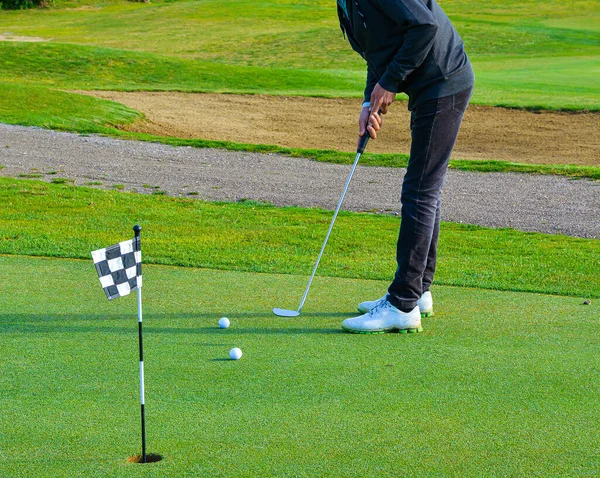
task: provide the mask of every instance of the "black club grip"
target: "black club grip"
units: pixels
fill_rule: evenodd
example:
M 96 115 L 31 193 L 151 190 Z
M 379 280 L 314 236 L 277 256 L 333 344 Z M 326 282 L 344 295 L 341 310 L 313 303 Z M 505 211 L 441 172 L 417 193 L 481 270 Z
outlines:
M 358 153 L 362 154 L 364 151 L 367 145 L 370 138 L 368 131 L 365 131 L 365 132 L 361 138 L 360 136 L 360 140 L 357 149 L 357 153 Z M 381 118 L 381 110 L 379 110 L 378 114 Z
M 358 153 L 362 154 L 364 151 L 370 138 L 368 131 L 365 131 L 365 132 L 361 138 L 360 136 L 360 140 L 358 145 L 357 152 Z

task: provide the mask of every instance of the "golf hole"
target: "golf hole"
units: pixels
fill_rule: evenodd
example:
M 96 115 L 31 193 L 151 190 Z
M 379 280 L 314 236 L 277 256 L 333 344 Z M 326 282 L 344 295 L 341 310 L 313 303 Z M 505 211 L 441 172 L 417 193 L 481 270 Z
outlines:
M 152 454 L 146 454 L 146 463 L 152 463 L 157 462 L 162 460 L 164 458 L 160 455 L 158 454 L 154 454 L 150 453 Z M 135 455 L 128 457 L 126 461 L 129 463 L 138 463 L 143 464 L 142 458 L 142 454 L 135 454 Z

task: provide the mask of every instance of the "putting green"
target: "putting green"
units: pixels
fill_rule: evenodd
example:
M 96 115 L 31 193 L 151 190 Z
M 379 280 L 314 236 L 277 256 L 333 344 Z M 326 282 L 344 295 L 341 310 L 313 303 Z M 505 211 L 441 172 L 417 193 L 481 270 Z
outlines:
M 353 315 L 357 302 L 381 295 L 385 282 L 317 277 L 300 318 L 286 319 L 271 315 L 272 306 L 296 308 L 308 277 L 154 266 L 144 267 L 145 353 L 148 451 L 164 455 L 163 461 L 148 465 L 127 464 L 125 459 L 140 450 L 136 302 L 134 295 L 109 302 L 103 294 L 91 261 L 1 256 L 2 282 L 0 331 L 3 343 L 0 406 L 2 410 L 0 476 L 455 476 L 539 476 L 592 475 L 600 472 L 597 452 L 599 391 L 598 340 L 600 325 L 595 302 L 585 307 L 578 298 L 437 286 L 434 290 L 436 316 L 423 321 L 424 333 L 407 335 L 391 334 L 364 336 L 341 332 L 341 319 Z M 240 361 L 227 360 L 229 349 L 239 346 L 245 353 Z M 232 321 L 230 329 L 218 329 L 217 320 L 226 314 Z

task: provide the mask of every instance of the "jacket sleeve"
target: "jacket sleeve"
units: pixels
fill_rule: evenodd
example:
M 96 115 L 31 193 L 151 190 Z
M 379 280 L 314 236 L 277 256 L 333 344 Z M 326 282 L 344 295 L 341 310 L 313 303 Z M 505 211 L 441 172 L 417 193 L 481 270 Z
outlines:
M 367 77 L 366 84 L 364 92 L 364 97 L 363 102 L 369 102 L 371 97 L 372 92 L 379 80 L 374 71 L 371 67 L 368 67 L 367 72 Z
M 423 0 L 374 0 L 378 5 L 384 14 L 406 29 L 404 41 L 379 81 L 380 86 L 389 91 L 397 92 L 399 83 L 402 83 L 411 72 L 422 64 L 431 49 L 439 26 L 432 13 L 427 7 Z

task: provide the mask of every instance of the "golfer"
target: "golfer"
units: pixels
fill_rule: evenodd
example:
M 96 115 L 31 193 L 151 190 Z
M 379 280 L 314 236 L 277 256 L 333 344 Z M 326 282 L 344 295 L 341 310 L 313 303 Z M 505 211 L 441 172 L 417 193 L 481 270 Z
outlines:
M 376 333 L 396 331 L 418 332 L 422 330 L 421 318 L 433 315 L 433 302 L 430 290 L 436 266 L 436 253 L 440 223 L 441 193 L 449 160 L 474 84 L 473 70 L 464 49 L 462 40 L 446 15 L 434 0 L 336 0 L 341 29 L 353 48 L 367 61 L 367 77 L 359 123 L 359 136 L 366 134 L 375 139 L 382 126 L 381 114 L 386 114 L 397 93 L 402 91 L 408 95 L 408 108 L 411 112 L 411 144 L 410 157 L 401 190 L 402 218 L 397 245 L 397 270 L 386 294 L 379 300 L 362 302 L 357 309 L 365 314 L 344 320 L 342 326 L 346 331 L 356 333 Z

